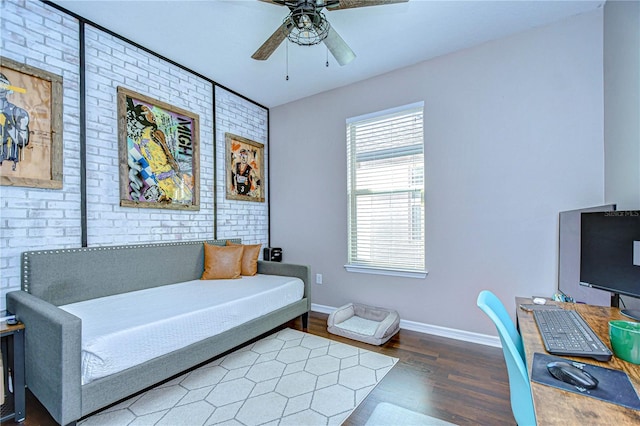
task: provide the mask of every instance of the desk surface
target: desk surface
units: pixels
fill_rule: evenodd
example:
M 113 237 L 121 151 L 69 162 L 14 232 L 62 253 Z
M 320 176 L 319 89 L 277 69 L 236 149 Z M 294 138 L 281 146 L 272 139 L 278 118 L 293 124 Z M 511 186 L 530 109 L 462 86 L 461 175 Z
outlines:
M 0 322 L 0 333 L 3 337 L 6 334 L 10 334 L 18 330 L 20 330 L 25 329 L 25 325 L 21 322 L 19 322 L 16 324 L 10 325 L 5 322 Z
M 601 424 L 612 425 L 631 424 L 636 425 L 640 424 L 640 411 L 635 410 L 537 383 L 531 382 L 532 394 L 537 422 L 541 425 L 552 424 Z M 608 332 L 608 321 L 615 319 L 628 319 L 620 314 L 619 309 L 580 304 L 558 303 L 566 309 L 573 309 L 577 310 L 603 342 L 611 349 Z M 547 353 L 545 349 L 532 313 L 518 308 L 517 318 L 525 349 L 529 374 L 531 373 L 534 352 Z M 622 360 L 614 356 L 609 362 L 600 362 L 590 358 L 580 358 L 564 357 L 579 361 L 608 368 L 621 370 L 627 373 L 638 394 L 640 395 L 640 366 Z M 532 303 L 531 298 L 516 298 L 516 306 L 522 303 Z

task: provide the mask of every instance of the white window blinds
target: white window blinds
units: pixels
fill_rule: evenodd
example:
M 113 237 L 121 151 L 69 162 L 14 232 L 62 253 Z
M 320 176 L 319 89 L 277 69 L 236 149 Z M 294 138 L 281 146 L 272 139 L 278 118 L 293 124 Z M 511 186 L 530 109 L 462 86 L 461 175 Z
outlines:
M 348 266 L 363 267 L 382 270 L 423 272 L 425 268 L 424 183 L 423 102 L 347 120 L 348 190 L 349 203 L 348 208 Z

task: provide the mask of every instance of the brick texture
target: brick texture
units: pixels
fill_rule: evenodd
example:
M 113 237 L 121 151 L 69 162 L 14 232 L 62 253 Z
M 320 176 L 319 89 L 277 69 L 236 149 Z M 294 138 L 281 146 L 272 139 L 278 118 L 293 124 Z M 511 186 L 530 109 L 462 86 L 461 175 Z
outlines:
M 268 111 L 250 101 L 92 26 L 85 25 L 86 73 L 86 183 L 87 246 L 105 246 L 121 244 L 217 238 L 241 238 L 244 242 L 266 244 L 268 237 L 268 193 L 264 203 L 227 200 L 225 196 L 225 133 L 229 132 L 265 144 L 265 164 L 267 163 Z M 1 51 L 3 56 L 63 76 L 63 190 L 53 190 L 13 186 L 0 186 L 0 288 L 3 294 L 20 288 L 20 254 L 27 250 L 77 247 L 81 245 L 80 112 L 79 26 L 77 20 L 40 2 L 17 0 L 2 0 L 1 5 Z M 199 115 L 200 171 L 199 211 L 192 211 L 120 207 L 117 113 L 117 86 L 126 88 Z M 5 298 L 0 297 L 1 309 L 5 308 Z

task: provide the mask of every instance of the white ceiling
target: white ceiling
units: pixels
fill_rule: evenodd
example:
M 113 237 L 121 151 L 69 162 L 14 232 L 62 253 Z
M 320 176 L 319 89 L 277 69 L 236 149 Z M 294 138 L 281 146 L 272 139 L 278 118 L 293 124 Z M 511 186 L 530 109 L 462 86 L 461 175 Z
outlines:
M 256 61 L 250 57 L 282 22 L 289 12 L 286 7 L 254 0 L 166 0 L 162 1 L 146 0 L 123 1 L 119 0 L 56 0 L 55 3 L 81 16 L 192 70 L 266 107 L 272 107 L 378 75 L 442 55 L 602 7 L 605 0 L 516 0 L 502 1 L 414 0 L 404 3 L 324 12 L 327 19 L 358 56 L 349 65 L 339 66 L 329 53 L 329 67 L 325 66 L 327 51 L 323 44 L 312 46 L 299 46 L 283 42 L 267 61 Z

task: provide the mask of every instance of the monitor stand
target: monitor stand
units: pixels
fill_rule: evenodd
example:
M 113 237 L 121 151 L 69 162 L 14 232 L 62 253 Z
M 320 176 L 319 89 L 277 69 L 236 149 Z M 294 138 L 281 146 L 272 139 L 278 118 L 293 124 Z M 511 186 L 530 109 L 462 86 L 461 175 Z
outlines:
M 640 322 L 640 309 L 621 309 L 620 311 L 622 315 Z M 611 306 L 618 308 L 620 307 L 620 293 L 611 293 Z
M 628 317 L 637 321 L 640 321 L 640 310 L 636 309 L 624 309 L 620 311 L 622 315 Z

